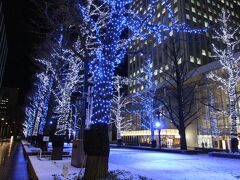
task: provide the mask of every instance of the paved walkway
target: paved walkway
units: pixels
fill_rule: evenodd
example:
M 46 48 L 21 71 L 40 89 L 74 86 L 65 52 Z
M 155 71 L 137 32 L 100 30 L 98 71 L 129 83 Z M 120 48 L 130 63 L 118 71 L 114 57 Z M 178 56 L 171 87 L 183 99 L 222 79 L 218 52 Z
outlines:
M 131 173 L 146 176 L 155 180 L 235 180 L 240 179 L 240 159 L 231 159 L 225 158 L 211 157 L 207 155 L 191 155 L 177 154 L 158 152 L 128 149 L 111 149 L 109 162 L 109 166 L 110 170 L 115 170 L 117 169 L 130 171 Z
M 3 142 L 1 143 L 0 144 L 0 179 L 3 180 L 27 180 L 29 179 L 28 175 L 27 166 L 27 161 L 24 156 L 23 151 L 23 149 L 21 143 L 13 143 L 7 142 Z

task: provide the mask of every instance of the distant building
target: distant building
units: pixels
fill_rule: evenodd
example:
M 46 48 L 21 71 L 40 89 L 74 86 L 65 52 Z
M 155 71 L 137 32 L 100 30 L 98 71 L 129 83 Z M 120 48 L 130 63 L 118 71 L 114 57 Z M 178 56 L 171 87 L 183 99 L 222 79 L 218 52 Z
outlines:
M 18 118 L 17 104 L 18 94 L 18 89 L 12 88 L 1 88 L 0 91 L 0 138 L 5 137 L 9 137 L 10 134 L 13 134 L 16 129 L 16 122 Z
M 2 0 L 0 0 L 0 89 L 2 86 L 3 77 L 4 73 L 5 65 L 7 57 L 8 50 L 6 34 L 6 31 L 4 19 L 3 7 Z

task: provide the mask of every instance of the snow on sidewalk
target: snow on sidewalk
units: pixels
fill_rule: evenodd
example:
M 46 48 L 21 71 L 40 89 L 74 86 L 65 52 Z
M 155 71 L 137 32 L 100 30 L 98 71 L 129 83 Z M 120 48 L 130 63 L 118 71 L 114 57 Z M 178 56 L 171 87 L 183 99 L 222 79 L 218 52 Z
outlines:
M 207 155 L 186 155 L 180 154 L 162 153 L 149 151 L 126 149 L 111 149 L 109 164 L 110 170 L 119 169 L 123 169 L 131 172 L 132 173 L 137 174 L 151 178 L 155 180 L 235 180 L 240 179 L 240 160 L 236 159 L 231 159 L 211 157 Z
M 29 156 L 29 158 L 37 176 L 39 179 L 40 180 L 53 180 L 53 175 L 58 174 L 56 175 L 61 175 L 63 172 L 63 167 L 64 165 L 68 165 L 69 167 L 69 173 L 67 173 L 71 175 L 74 174 L 78 175 L 81 170 L 80 168 L 77 168 L 70 165 L 71 163 L 71 158 L 66 158 L 62 160 L 50 160 L 47 158 L 42 158 L 40 161 L 39 158 L 36 156 Z
M 240 178 L 240 160 L 236 159 L 231 159 L 210 157 L 206 155 L 190 155 L 176 154 L 166 153 L 147 151 L 127 149 L 111 149 L 110 153 L 109 164 L 109 171 L 118 170 L 125 170 L 137 175 L 145 176 L 154 180 L 222 180 L 236 180 Z M 29 156 L 33 167 L 36 173 L 40 180 L 54 180 L 52 175 L 57 174 L 59 175 L 63 173 L 63 165 L 67 163 L 69 166 L 69 175 L 74 173 L 78 174 L 82 169 L 70 166 L 71 158 L 66 158 L 60 161 L 52 161 L 48 159 L 44 158 L 41 160 L 36 156 Z

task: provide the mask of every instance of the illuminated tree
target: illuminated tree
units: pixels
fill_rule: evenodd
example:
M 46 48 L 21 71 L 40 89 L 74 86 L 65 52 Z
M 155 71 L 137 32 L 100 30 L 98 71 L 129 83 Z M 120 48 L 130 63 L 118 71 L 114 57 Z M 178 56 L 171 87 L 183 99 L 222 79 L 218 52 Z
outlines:
M 57 121 L 56 124 L 57 124 L 56 128 L 55 135 L 64 135 L 68 132 L 69 134 L 73 134 L 73 122 L 71 114 L 72 114 L 72 106 L 71 97 L 73 93 L 79 91 L 79 86 L 81 86 L 83 82 L 83 76 L 82 72 L 83 68 L 83 63 L 80 57 L 75 54 L 71 48 L 64 47 L 63 42 L 63 37 L 61 34 L 56 44 L 52 48 L 51 58 L 40 60 L 42 59 L 38 59 L 38 61 L 47 66 L 53 75 L 54 79 L 56 85 L 52 91 L 56 103 L 54 110 L 54 117 Z M 73 46 L 79 52 L 77 53 L 82 53 L 82 50 L 80 48 L 80 42 L 78 38 Z
M 216 104 L 213 93 L 211 92 L 210 91 L 209 100 L 209 105 L 210 103 L 209 110 L 210 126 L 211 130 L 211 134 L 213 137 L 217 137 L 219 136 L 219 132 L 218 121 L 217 121 L 219 117 L 218 118 L 218 114 L 219 112 L 213 107 L 217 105 Z
M 124 85 L 130 84 L 129 83 L 130 81 L 126 78 L 121 77 L 117 75 L 114 79 L 114 88 L 116 92 L 117 93 L 113 95 L 113 97 L 111 109 L 112 114 L 111 118 L 111 122 L 115 124 L 117 131 L 117 140 L 120 144 L 121 142 L 121 131 L 128 130 L 130 129 L 132 124 L 132 120 L 130 119 L 126 119 L 128 118 L 124 116 L 124 113 L 126 113 L 126 106 L 132 101 L 129 99 L 130 98 L 123 95 L 125 94 L 121 92 Z
M 32 108 L 29 104 L 25 109 L 25 121 L 23 123 L 23 135 L 24 133 L 25 137 L 29 137 L 32 136 L 33 129 L 34 123 L 34 115 L 35 115 L 33 107 Z
M 79 130 L 80 132 L 82 122 L 83 122 L 79 115 L 78 111 L 78 107 L 76 105 L 72 105 L 71 118 L 69 119 L 72 119 L 70 123 L 71 123 L 72 130 L 74 138 L 74 139 L 79 136 Z
M 38 108 L 39 106 L 39 115 L 40 120 L 39 124 L 38 133 L 39 134 L 43 135 L 44 134 L 44 130 L 46 123 L 47 114 L 48 110 L 49 99 L 52 92 L 52 87 L 53 79 L 51 75 L 50 76 L 49 71 L 48 69 L 43 73 L 41 73 L 37 75 L 37 76 L 41 83 L 41 90 L 39 94 L 39 95 L 41 99 L 41 103 L 40 101 Z
M 135 104 L 140 104 L 142 108 L 142 110 L 138 110 L 139 112 L 141 111 L 143 116 L 142 121 L 141 123 L 144 128 L 149 129 L 150 129 L 151 133 L 151 138 L 152 146 L 155 146 L 155 139 L 154 135 L 155 123 L 155 118 L 154 116 L 156 109 L 154 105 L 155 99 L 156 86 L 154 84 L 154 76 L 153 61 L 151 57 L 151 55 L 146 55 L 146 59 L 141 69 L 141 76 L 143 76 L 143 78 L 138 80 L 139 85 L 144 88 L 143 89 L 135 94 L 136 100 Z
M 216 35 L 214 38 L 221 41 L 225 47 L 223 48 L 217 47 L 217 45 L 213 45 L 213 51 L 215 52 L 217 60 L 220 62 L 223 68 L 224 72 L 222 76 L 214 72 L 210 72 L 207 77 L 215 81 L 221 83 L 221 88 L 227 93 L 229 100 L 229 111 L 231 122 L 231 130 L 230 134 L 231 142 L 231 151 L 236 152 L 238 148 L 237 146 L 238 142 L 237 118 L 237 93 L 236 89 L 240 78 L 240 73 L 239 68 L 240 56 L 236 56 L 237 48 L 239 45 L 239 40 L 235 40 L 235 36 L 239 33 L 239 28 L 234 29 L 229 26 L 229 21 L 230 17 L 223 9 L 222 14 L 218 21 L 221 25 L 220 29 L 215 31 Z
M 48 106 L 49 95 L 51 92 L 51 82 L 48 75 L 47 76 L 47 71 L 45 72 L 36 74 L 36 77 L 34 90 L 33 94 L 29 97 L 28 102 L 28 104 L 25 109 L 24 133 L 28 136 L 36 136 L 43 133 L 43 129 L 45 125 L 46 119 L 46 114 Z
M 163 36 L 173 31 L 180 32 L 199 33 L 203 30 L 191 29 L 184 23 L 180 23 L 174 18 L 174 14 L 171 9 L 171 4 L 167 0 L 163 0 L 160 2 L 156 0 L 150 0 L 148 6 L 146 6 L 147 12 L 143 14 L 137 10 L 130 7 L 133 6 L 134 0 L 88 0 L 86 1 L 72 1 L 63 3 L 75 8 L 66 13 L 72 15 L 80 28 L 79 34 L 83 34 L 85 41 L 83 50 L 86 54 L 86 60 L 89 60 L 89 68 L 90 72 L 93 76 L 94 85 L 93 94 L 93 111 L 91 119 L 91 126 L 90 130 L 85 132 L 85 148 L 87 155 L 87 160 L 84 178 L 89 179 L 103 178 L 107 175 L 108 171 L 109 143 L 108 134 L 108 125 L 110 120 L 112 100 L 113 99 L 114 73 L 117 66 L 121 63 L 125 56 L 129 47 L 133 42 L 135 40 L 142 42 L 150 38 L 160 43 Z M 157 7 L 158 4 L 166 8 L 166 12 L 164 16 L 165 21 L 161 23 L 155 23 L 154 16 L 158 10 Z M 73 21 L 67 21 L 67 27 L 76 27 Z M 64 8 L 61 6 L 55 11 L 57 12 L 66 11 L 69 7 Z M 60 16 L 57 18 L 52 19 L 54 20 L 66 20 Z M 52 18 L 48 14 L 47 19 Z M 46 10 L 42 12 L 46 14 Z
M 144 14 L 140 13 L 130 8 L 134 0 L 111 0 L 92 1 L 91 0 L 79 4 L 80 18 L 84 21 L 83 25 L 85 25 L 89 34 L 86 40 L 86 43 L 90 52 L 93 57 L 90 63 L 90 71 L 93 75 L 94 81 L 94 91 L 93 114 L 91 121 L 92 124 L 90 133 L 92 134 L 94 142 L 87 142 L 90 144 L 85 149 L 88 155 L 85 176 L 86 179 L 105 177 L 107 175 L 108 169 L 109 144 L 107 131 L 110 118 L 110 108 L 113 96 L 113 81 L 114 71 L 117 65 L 121 63 L 129 47 L 134 40 L 143 41 L 153 37 L 160 43 L 164 32 L 166 34 L 172 31 L 180 31 L 185 32 L 200 33 L 200 30 L 192 30 L 184 23 L 178 23 L 171 9 L 171 5 L 164 0 L 161 1 L 161 5 L 165 7 L 167 16 L 166 18 L 170 22 L 156 23 L 154 20 L 154 15 L 157 10 L 155 7 L 160 2 L 155 0 L 150 0 L 148 6 L 145 7 L 149 10 Z M 128 35 L 123 36 L 128 32 Z

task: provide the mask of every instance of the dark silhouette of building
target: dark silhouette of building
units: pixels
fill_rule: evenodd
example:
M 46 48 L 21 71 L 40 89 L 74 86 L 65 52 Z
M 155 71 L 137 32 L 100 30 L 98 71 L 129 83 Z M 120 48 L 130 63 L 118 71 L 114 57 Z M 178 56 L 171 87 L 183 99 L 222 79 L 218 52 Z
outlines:
M 18 89 L 12 88 L 1 88 L 0 91 L 0 138 L 7 138 L 14 134 L 17 129 L 18 113 L 18 106 L 17 102 L 18 96 Z
M 1 0 L 0 1 L 0 87 L 2 87 L 3 76 L 4 74 L 5 65 L 7 57 L 8 50 L 6 34 L 6 31 L 4 19 L 3 4 Z

